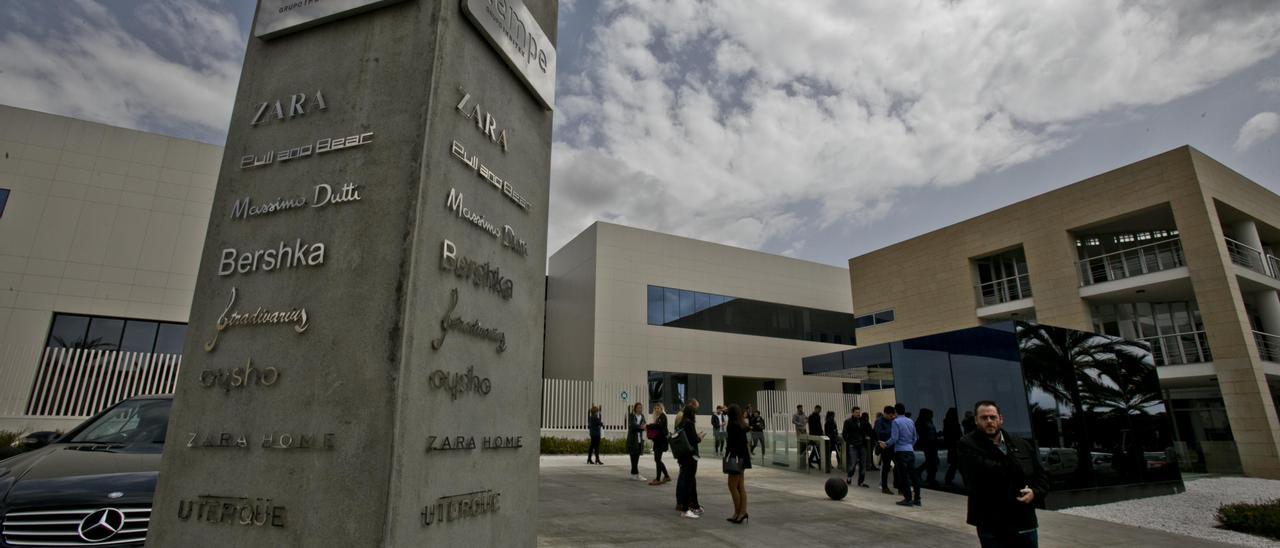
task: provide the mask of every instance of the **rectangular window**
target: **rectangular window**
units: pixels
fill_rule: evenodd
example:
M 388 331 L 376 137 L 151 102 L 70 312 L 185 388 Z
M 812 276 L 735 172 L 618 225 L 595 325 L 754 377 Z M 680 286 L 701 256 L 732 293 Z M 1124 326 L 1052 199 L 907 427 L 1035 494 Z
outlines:
M 186 324 L 72 314 L 55 313 L 46 344 L 47 348 L 70 348 L 111 351 L 181 353 L 186 331 Z
M 2 218 L 6 207 L 10 192 L 9 189 L 0 188 L 0 218 Z
M 732 297 L 694 291 L 648 286 L 647 291 L 648 308 L 647 313 L 647 324 L 672 327 L 800 340 L 839 342 L 843 344 L 855 344 L 853 316 L 846 313 Z
M 859 329 L 892 322 L 895 320 L 895 313 L 893 308 L 855 317 L 855 327 Z

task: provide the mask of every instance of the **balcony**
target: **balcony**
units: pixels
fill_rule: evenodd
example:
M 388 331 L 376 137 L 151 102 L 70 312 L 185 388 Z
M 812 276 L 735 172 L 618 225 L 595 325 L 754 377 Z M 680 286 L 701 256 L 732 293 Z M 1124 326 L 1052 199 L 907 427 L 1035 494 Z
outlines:
M 1274 279 L 1280 279 L 1280 259 L 1251 246 L 1230 238 L 1225 238 L 1228 252 L 1232 262 L 1245 268 Z
M 1154 361 L 1156 366 L 1183 365 L 1197 363 L 1208 363 L 1212 361 L 1212 357 L 1208 344 L 1207 337 L 1204 331 L 1189 332 L 1143 338 L 1139 339 L 1150 344 Z
M 976 294 L 979 307 L 986 307 L 1026 299 L 1032 296 L 1029 274 L 1018 275 L 975 285 Z
M 1259 356 L 1262 360 L 1271 362 L 1280 363 L 1280 336 L 1263 332 L 1254 331 L 1255 343 L 1258 348 Z
M 1164 271 L 1185 266 L 1185 258 L 1179 237 L 1167 240 L 1084 259 L 1076 262 L 1080 279 L 1081 287 Z

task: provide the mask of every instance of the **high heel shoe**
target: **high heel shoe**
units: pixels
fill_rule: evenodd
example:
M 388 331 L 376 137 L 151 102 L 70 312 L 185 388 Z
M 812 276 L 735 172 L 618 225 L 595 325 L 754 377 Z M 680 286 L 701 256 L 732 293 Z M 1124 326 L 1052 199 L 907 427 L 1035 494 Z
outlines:
M 741 517 L 735 520 L 731 518 L 727 521 L 737 524 L 741 524 L 747 521 L 749 517 L 749 514 L 744 513 Z

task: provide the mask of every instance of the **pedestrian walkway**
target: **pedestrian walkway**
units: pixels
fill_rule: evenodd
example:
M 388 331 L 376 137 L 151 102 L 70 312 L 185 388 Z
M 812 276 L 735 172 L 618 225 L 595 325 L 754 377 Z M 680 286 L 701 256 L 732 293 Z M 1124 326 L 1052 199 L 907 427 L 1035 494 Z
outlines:
M 732 515 L 732 505 L 718 461 L 713 457 L 704 460 L 698 474 L 699 497 L 707 513 L 699 520 L 681 518 L 675 509 L 674 481 L 658 487 L 628 480 L 629 464 L 626 455 L 605 455 L 605 466 L 586 466 L 584 456 L 547 456 L 540 459 L 538 546 L 655 546 L 679 541 L 684 545 L 703 547 L 911 546 L 945 547 L 978 545 L 972 528 L 964 523 L 966 499 L 962 496 L 925 490 L 923 507 L 905 508 L 893 504 L 899 497 L 881 494 L 878 489 L 853 487 L 843 501 L 832 501 L 823 492 L 824 477 L 758 467 L 746 472 L 750 520 L 742 526 L 724 521 Z M 1039 511 L 1041 546 L 1145 546 L 1216 547 L 1227 546 L 1190 537 L 1052 512 Z M 642 460 L 641 475 L 652 477 L 652 459 Z M 674 462 L 669 463 L 674 478 L 677 468 Z

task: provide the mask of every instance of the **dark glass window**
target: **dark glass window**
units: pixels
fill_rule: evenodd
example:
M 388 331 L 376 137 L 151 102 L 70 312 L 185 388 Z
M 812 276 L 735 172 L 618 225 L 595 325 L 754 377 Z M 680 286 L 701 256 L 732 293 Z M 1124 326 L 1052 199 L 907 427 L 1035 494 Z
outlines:
M 99 350 L 120 350 L 132 352 L 142 352 L 181 353 L 186 331 L 186 324 L 71 314 L 55 313 L 46 345 L 53 348 L 63 347 Z
M 129 352 L 151 352 L 154 348 L 158 325 L 156 322 L 136 321 L 129 321 L 126 326 L 120 349 Z
M 893 309 L 889 309 L 854 317 L 855 328 L 859 329 L 881 324 L 892 322 L 895 320 L 895 313 Z
M 186 325 L 180 324 L 160 323 L 155 346 L 155 352 L 159 353 L 182 354 L 185 339 Z
M 854 344 L 854 318 L 851 314 L 685 290 L 648 286 L 648 324 L 654 325 L 800 340 Z
M 0 217 L 2 217 L 5 209 L 10 192 L 10 190 L 6 189 L 0 188 Z
M 698 399 L 704 409 L 710 407 L 712 395 L 712 375 L 649 371 L 648 375 L 649 395 L 649 406 L 650 410 L 654 404 L 661 402 L 669 414 L 677 413 L 693 398 Z

